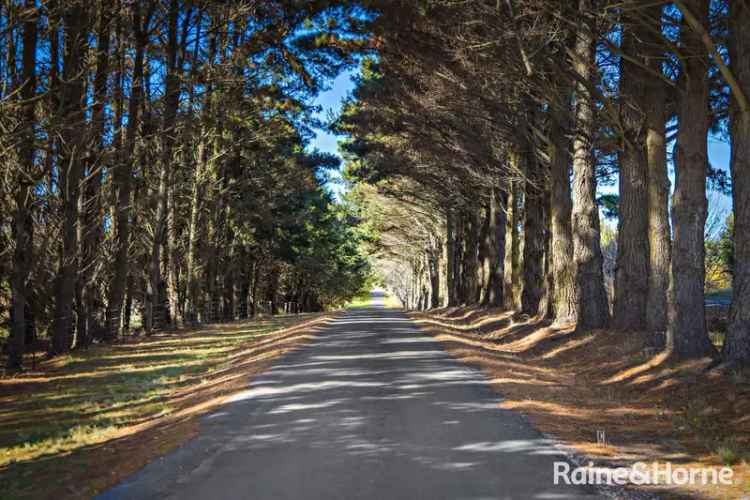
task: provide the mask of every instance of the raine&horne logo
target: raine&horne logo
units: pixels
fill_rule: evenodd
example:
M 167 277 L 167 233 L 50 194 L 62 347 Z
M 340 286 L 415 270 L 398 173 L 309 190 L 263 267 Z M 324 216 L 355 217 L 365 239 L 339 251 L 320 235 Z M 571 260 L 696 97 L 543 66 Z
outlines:
M 701 485 L 733 485 L 733 471 L 730 467 L 712 468 L 703 468 L 674 466 L 669 462 L 655 462 L 651 463 L 637 462 L 630 467 L 597 467 L 590 461 L 587 466 L 573 467 L 567 462 L 555 461 L 554 465 L 554 484 L 583 485 L 649 485 L 672 486 Z

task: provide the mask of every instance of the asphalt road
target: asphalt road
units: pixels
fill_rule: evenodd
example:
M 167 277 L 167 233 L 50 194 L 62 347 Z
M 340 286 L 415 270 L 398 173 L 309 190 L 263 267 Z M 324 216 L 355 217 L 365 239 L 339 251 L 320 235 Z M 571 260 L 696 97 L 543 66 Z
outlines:
M 254 379 L 247 391 L 225 406 L 202 418 L 200 434 L 173 452 L 153 462 L 98 498 L 251 499 L 529 499 L 598 498 L 593 492 L 570 486 L 553 485 L 553 463 L 566 458 L 516 413 L 497 408 L 500 397 L 489 389 L 486 378 L 478 371 L 452 358 L 430 337 L 420 332 L 402 312 L 376 307 L 354 309 L 329 322 L 314 341 L 278 360 L 270 371 Z

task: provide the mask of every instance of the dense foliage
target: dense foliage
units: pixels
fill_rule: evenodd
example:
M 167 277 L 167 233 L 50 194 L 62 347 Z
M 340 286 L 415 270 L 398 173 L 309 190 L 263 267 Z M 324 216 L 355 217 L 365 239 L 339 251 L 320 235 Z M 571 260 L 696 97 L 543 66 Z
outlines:
M 326 191 L 325 172 L 338 166 L 338 158 L 311 150 L 309 144 L 318 121 L 312 98 L 344 69 L 355 64 L 368 45 L 366 11 L 346 1 L 245 1 L 213 2 L 197 0 L 68 0 L 43 2 L 12 0 L 0 5 L 0 182 L 2 322 L 11 331 L 7 349 L 11 368 L 21 366 L 25 347 L 47 337 L 52 355 L 99 340 L 112 340 L 131 328 L 152 329 L 248 317 L 258 312 L 317 310 L 341 304 L 357 293 L 369 277 L 367 262 L 359 253 L 359 233 L 343 207 Z
M 665 345 L 678 357 L 720 356 L 705 327 L 704 298 L 707 275 L 706 234 L 708 213 L 707 190 L 731 191 L 734 220 L 732 244 L 707 245 L 725 263 L 731 254 L 733 298 L 722 355 L 731 364 L 750 362 L 750 41 L 746 27 L 750 22 L 747 2 L 684 0 L 671 2 L 579 0 L 575 2 L 524 0 L 455 2 L 432 0 L 421 2 L 369 2 L 378 13 L 372 27 L 379 55 L 366 61 L 358 87 L 334 128 L 346 137 L 347 173 L 357 186 L 359 204 L 378 228 L 379 242 L 375 246 L 391 286 L 410 309 L 477 304 L 500 307 L 583 329 L 611 328 L 653 332 L 655 345 Z M 708 136 L 731 141 L 730 173 L 708 164 Z M 603 242 L 600 215 L 617 221 L 615 237 Z

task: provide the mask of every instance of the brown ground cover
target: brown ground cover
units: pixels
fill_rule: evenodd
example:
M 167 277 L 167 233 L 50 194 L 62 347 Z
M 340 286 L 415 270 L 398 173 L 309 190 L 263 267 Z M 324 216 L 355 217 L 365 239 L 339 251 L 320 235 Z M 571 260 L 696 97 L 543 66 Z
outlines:
M 493 388 L 505 397 L 501 406 L 521 412 L 540 430 L 552 435 L 600 465 L 631 465 L 637 461 L 673 462 L 674 466 L 716 467 L 731 466 L 734 472 L 734 487 L 699 486 L 684 488 L 655 488 L 662 496 L 678 498 L 750 498 L 750 374 L 706 369 L 710 360 L 677 363 L 665 353 L 646 348 L 648 341 L 645 334 L 604 331 L 575 332 L 571 327 L 557 327 L 535 320 L 516 320 L 506 311 L 450 308 L 411 314 L 421 327 L 441 340 L 448 351 L 458 358 L 479 366 L 491 380 Z M 606 443 L 598 443 L 596 431 L 604 431 Z

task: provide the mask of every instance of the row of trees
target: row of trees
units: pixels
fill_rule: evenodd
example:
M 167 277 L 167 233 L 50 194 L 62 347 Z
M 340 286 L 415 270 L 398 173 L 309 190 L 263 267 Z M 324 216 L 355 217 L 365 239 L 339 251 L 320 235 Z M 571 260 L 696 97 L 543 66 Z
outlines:
M 354 195 L 382 234 L 380 254 L 393 270 L 408 306 L 421 308 L 465 304 L 500 306 L 587 329 L 604 328 L 663 332 L 677 357 L 718 355 L 707 333 L 704 308 L 706 193 L 711 184 L 727 187 L 728 178 L 708 164 L 707 141 L 710 132 L 731 141 L 731 182 L 734 218 L 733 299 L 722 356 L 731 363 L 750 363 L 750 33 L 750 6 L 744 1 L 679 0 L 674 2 L 585 0 L 570 1 L 522 0 L 452 2 L 435 0 L 424 2 L 378 2 L 382 13 L 373 26 L 380 57 L 367 63 L 355 95 L 336 124 L 336 131 L 349 136 L 346 147 L 350 179 L 377 185 L 377 189 L 359 186 Z M 603 207 L 618 214 L 614 293 L 610 306 L 603 278 L 599 212 Z M 616 178 L 618 196 L 597 197 L 599 185 Z
M 307 150 L 316 120 L 311 98 L 337 73 L 356 62 L 356 55 L 366 48 L 364 10 L 345 1 L 325 1 L 81 0 L 6 0 L 0 8 L 0 224 L 0 268 L 1 298 L 10 332 L 8 343 L 9 366 L 20 368 L 25 346 L 44 333 L 50 338 L 50 354 L 59 354 L 98 340 L 112 340 L 132 326 L 131 318 L 139 319 L 147 332 L 155 328 L 251 316 L 262 301 L 274 312 L 280 302 L 293 302 L 305 310 L 318 310 L 344 301 L 359 291 L 368 274 L 367 262 L 358 252 L 359 232 L 323 186 L 326 170 L 338 166 L 337 158 Z

